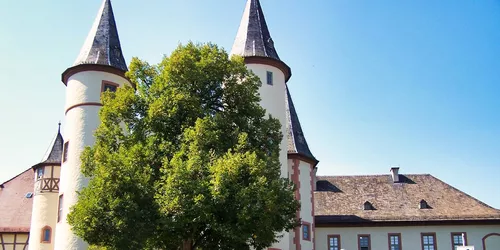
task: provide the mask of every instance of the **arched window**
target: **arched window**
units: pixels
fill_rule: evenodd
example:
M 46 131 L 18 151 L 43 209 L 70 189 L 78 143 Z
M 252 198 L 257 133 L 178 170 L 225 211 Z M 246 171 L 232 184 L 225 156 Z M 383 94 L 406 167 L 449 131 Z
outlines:
M 46 226 L 42 228 L 41 241 L 41 243 L 51 243 L 51 239 L 52 231 L 51 227 L 47 226 Z

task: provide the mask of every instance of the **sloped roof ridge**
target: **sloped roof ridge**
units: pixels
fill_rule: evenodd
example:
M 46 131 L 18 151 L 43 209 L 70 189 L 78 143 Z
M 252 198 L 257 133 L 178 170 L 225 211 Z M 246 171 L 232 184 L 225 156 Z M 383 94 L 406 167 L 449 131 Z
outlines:
M 285 85 L 286 93 L 286 100 L 285 98 L 286 111 L 287 125 L 286 123 L 287 135 L 287 150 L 288 154 L 297 154 L 307 158 L 311 160 L 317 164 L 318 160 L 314 156 L 309 148 L 307 141 L 304 134 L 296 111 L 293 102 L 289 89 Z
M 20 173 L 11 178 L 6 181 L 5 181 L 2 183 L 0 183 L 0 186 L 2 186 L 15 179 L 26 172 L 30 170 L 32 170 L 31 166 L 30 168 L 26 169 L 28 170 L 23 171 Z

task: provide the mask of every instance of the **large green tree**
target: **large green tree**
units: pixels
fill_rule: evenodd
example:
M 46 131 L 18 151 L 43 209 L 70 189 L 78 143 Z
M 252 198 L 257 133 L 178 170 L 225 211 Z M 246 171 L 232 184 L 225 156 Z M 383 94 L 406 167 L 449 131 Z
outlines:
M 94 147 L 87 147 L 82 154 L 82 173 L 91 179 L 87 187 L 80 192 L 77 204 L 72 207 L 68 220 L 76 234 L 92 245 L 109 249 L 264 249 L 276 241 L 276 236 L 284 230 L 291 230 L 296 224 L 296 214 L 299 204 L 294 198 L 294 186 L 289 180 L 280 177 L 279 145 L 282 138 L 279 121 L 266 115 L 265 109 L 260 108 L 258 90 L 261 81 L 245 67 L 242 58 L 234 57 L 230 59 L 224 50 L 212 44 L 199 45 L 190 43 L 176 49 L 169 57 L 165 57 L 159 65 L 151 65 L 136 58 L 132 60 L 127 76 L 137 86 L 137 90 L 127 87 L 121 88 L 115 93 L 105 93 L 102 98 L 104 106 L 100 110 L 101 123 L 95 133 L 96 141 Z

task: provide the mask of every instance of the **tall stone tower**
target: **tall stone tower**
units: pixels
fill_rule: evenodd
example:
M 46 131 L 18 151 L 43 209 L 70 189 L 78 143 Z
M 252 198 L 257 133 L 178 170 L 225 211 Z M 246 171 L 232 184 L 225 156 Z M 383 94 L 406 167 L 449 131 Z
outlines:
M 29 245 L 29 250 L 50 250 L 54 249 L 54 238 L 57 219 L 57 209 L 60 178 L 61 159 L 63 148 L 63 139 L 59 128 L 58 132 L 49 147 L 41 162 L 32 167 L 35 172 L 35 181 L 32 213 L 30 230 Z
M 280 146 L 281 176 L 292 179 L 297 186 L 296 197 L 301 203 L 301 209 L 297 212 L 297 216 L 303 222 L 301 227 L 296 228 L 293 233 L 289 232 L 284 232 L 280 241 L 272 247 L 272 249 L 287 250 L 314 249 L 314 195 L 316 166 L 318 162 L 311 153 L 306 142 L 292 101 L 286 85 L 291 76 L 291 68 L 284 62 L 279 57 L 269 31 L 259 0 L 247 0 L 247 2 L 236 38 L 231 51 L 231 55 L 239 55 L 243 57 L 247 68 L 251 70 L 261 79 L 262 85 L 259 91 L 261 99 L 261 106 L 266 109 L 267 113 L 281 122 L 281 131 L 284 136 Z
M 73 234 L 67 220 L 67 215 L 71 206 L 77 202 L 77 192 L 88 184 L 88 179 L 81 174 L 80 167 L 81 163 L 80 156 L 84 147 L 93 145 L 95 141 L 94 132 L 100 123 L 98 114 L 101 104 L 100 96 L 103 91 L 115 91 L 119 87 L 131 84 L 124 74 L 128 70 L 122 52 L 113 12 L 110 0 L 104 0 L 91 30 L 74 65 L 62 73 L 62 81 L 66 85 L 65 126 L 65 138 L 62 161 L 61 179 L 58 202 L 58 213 L 55 243 L 55 250 L 87 249 L 87 244 Z

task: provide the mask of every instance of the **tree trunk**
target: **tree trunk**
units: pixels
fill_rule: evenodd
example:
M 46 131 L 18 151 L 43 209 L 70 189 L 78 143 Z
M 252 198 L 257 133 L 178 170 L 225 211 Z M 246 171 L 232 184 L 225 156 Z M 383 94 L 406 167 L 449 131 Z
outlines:
M 193 250 L 192 244 L 192 240 L 185 240 L 183 243 L 183 245 L 182 250 Z

